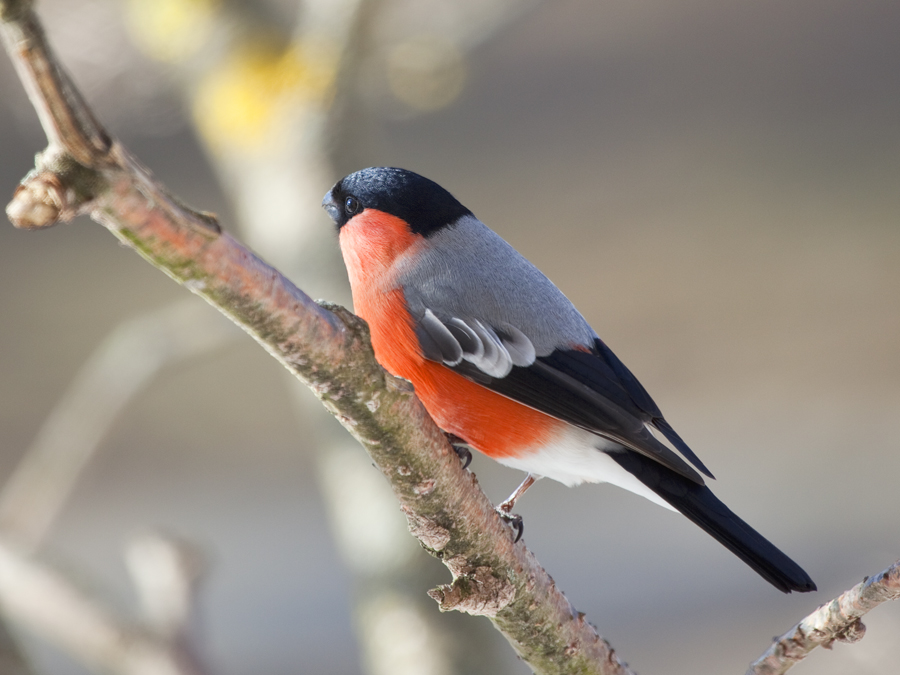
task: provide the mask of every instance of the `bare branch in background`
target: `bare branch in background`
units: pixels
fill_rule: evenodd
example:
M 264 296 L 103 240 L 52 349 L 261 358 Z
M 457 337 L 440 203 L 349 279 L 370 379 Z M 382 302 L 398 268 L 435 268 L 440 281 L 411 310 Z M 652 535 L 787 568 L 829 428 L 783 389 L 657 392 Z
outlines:
M 4 621 L 0 621 L 0 672 L 4 675 L 35 675 L 26 660 L 21 649 L 6 625 Z
M 177 673 L 204 672 L 192 632 L 196 610 L 196 594 L 201 572 L 196 551 L 184 542 L 160 534 L 144 536 L 132 543 L 128 551 L 129 567 L 150 628 L 157 636 L 153 640 L 149 631 L 127 624 L 102 608 L 101 603 L 71 586 L 63 576 L 28 560 L 25 553 L 35 553 L 84 469 L 115 419 L 161 368 L 174 361 L 189 358 L 229 342 L 240 334 L 234 326 L 192 299 L 169 306 L 122 323 L 95 352 L 46 421 L 0 493 L 0 532 L 17 546 L 9 548 L 17 566 L 9 583 L 0 590 L 0 599 L 7 615 L 42 632 L 43 636 L 66 646 L 82 637 L 66 633 L 67 624 L 47 626 L 40 603 L 67 603 L 73 613 L 87 612 L 87 625 L 94 625 L 91 639 L 96 645 L 71 652 L 88 665 L 98 664 L 110 672 L 121 673 L 144 667 L 145 657 L 131 652 L 162 652 L 145 661 L 152 664 L 176 663 L 175 668 L 190 667 Z M 39 590 L 31 592 L 22 579 L 44 579 L 31 584 Z M 108 636 L 117 633 L 127 637 L 114 644 Z M 28 565 L 37 565 L 28 577 Z
M 0 530 L 13 537 L 23 546 L 37 548 L 74 487 L 83 469 L 97 450 L 102 439 L 120 413 L 161 369 L 172 362 L 193 357 L 223 345 L 240 335 L 233 326 L 195 301 L 182 301 L 171 306 L 139 316 L 124 323 L 111 333 L 85 364 L 66 393 L 44 422 L 36 438 L 0 492 Z
M 126 560 L 147 622 L 159 636 L 191 656 L 194 663 L 201 663 L 196 651 L 197 595 L 206 570 L 206 561 L 200 550 L 189 542 L 161 532 L 148 532 L 133 539 L 127 549 Z
M 150 632 L 115 615 L 87 594 L 73 586 L 60 572 L 36 560 L 4 538 L 0 538 L 0 605 L 7 616 L 61 647 L 88 666 L 117 675 L 206 675 L 191 655 Z
M 851 643 L 860 641 L 865 636 L 865 628 L 860 618 L 883 602 L 900 598 L 900 560 L 877 575 L 870 577 L 806 617 L 785 634 L 775 640 L 772 646 L 756 661 L 752 663 L 746 675 L 781 675 L 802 660 L 817 647 L 830 648 L 835 641 Z
M 51 226 L 56 218 L 32 218 L 42 203 L 56 203 L 62 219 L 86 212 L 159 268 L 225 312 L 308 386 L 364 446 L 391 484 L 415 536 L 447 565 L 454 577 L 453 584 L 440 590 L 442 606 L 488 616 L 532 667 L 541 673 L 629 673 L 591 626 L 571 606 L 524 545 L 514 545 L 510 530 L 503 524 L 471 475 L 461 469 L 455 453 L 405 383 L 387 375 L 374 360 L 364 324 L 344 309 L 319 307 L 287 280 L 218 228 L 212 217 L 189 211 L 170 195 L 116 142 L 107 150 L 98 147 L 85 164 L 76 164 L 66 151 L 69 129 L 57 126 L 51 137 L 58 137 L 62 148 L 51 147 L 38 160 L 38 167 L 25 180 L 8 210 L 15 224 L 27 227 Z M 38 52 L 46 62 L 53 62 L 31 10 L 5 2 L 2 6 L 7 47 L 14 59 L 25 59 Z M 81 102 L 65 95 L 64 76 L 41 78 L 25 67 L 20 73 L 31 80 L 30 93 L 46 99 L 49 107 L 81 106 Z M 85 146 L 85 135 L 75 146 Z M 55 117 L 43 122 L 57 125 Z

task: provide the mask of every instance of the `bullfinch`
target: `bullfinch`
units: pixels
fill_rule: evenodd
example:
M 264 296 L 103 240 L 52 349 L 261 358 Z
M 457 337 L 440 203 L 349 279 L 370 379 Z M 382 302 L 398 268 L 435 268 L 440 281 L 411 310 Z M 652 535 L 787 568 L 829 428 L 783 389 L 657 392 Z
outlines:
M 504 465 L 527 472 L 526 480 L 498 510 L 510 517 L 514 501 L 540 476 L 568 484 L 609 482 L 687 516 L 782 592 L 817 590 L 805 571 L 733 513 L 704 484 L 712 474 L 665 419 L 642 385 L 598 336 L 559 288 L 440 185 L 406 169 L 380 167 L 361 170 L 338 181 L 325 197 L 322 205 L 338 227 L 340 247 L 348 272 L 356 314 L 367 321 L 376 358 L 388 372 L 410 381 L 431 416 L 457 446 L 474 448 Z

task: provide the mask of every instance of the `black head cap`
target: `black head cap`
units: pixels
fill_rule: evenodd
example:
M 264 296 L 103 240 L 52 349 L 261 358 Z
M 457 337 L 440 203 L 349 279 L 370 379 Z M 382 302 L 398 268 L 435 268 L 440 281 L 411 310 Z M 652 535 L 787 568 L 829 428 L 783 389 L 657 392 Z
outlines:
M 364 209 L 373 208 L 397 217 L 408 223 L 413 232 L 426 237 L 445 227 L 454 224 L 460 217 L 472 214 L 446 190 L 433 181 L 405 169 L 385 167 L 375 167 L 361 170 L 345 177 L 336 183 L 322 201 L 323 206 L 339 228 Z

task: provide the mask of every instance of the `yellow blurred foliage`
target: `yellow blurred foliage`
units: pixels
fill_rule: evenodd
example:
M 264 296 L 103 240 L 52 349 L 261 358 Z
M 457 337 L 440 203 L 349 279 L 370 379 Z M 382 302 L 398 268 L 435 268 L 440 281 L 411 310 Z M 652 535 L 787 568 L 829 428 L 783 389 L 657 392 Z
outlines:
M 221 0 L 127 0 L 125 13 L 127 26 L 137 45 L 152 58 L 169 63 L 177 63 L 195 54 L 204 44 L 211 31 L 212 18 Z
M 329 57 L 325 45 L 318 45 L 316 49 L 307 49 L 297 44 L 285 49 L 274 49 L 270 41 L 258 40 L 235 50 L 203 77 L 194 96 L 192 110 L 195 124 L 208 144 L 215 150 L 239 149 L 243 150 L 262 149 L 278 139 L 285 123 L 290 123 L 290 116 L 300 114 L 298 106 L 314 102 L 324 105 L 330 99 L 335 71 L 335 60 Z
M 235 36 L 212 60 L 206 60 L 206 69 L 199 74 L 191 105 L 195 125 L 207 144 L 215 151 L 240 150 L 264 150 L 281 137 L 285 125 L 301 113 L 299 106 L 314 102 L 324 106 L 330 101 L 336 72 L 337 54 L 329 42 L 311 40 L 306 43 L 285 45 L 284 38 L 276 34 L 257 31 L 252 35 Z M 182 62 L 196 55 L 205 47 L 219 20 L 228 21 L 219 0 L 127 0 L 126 21 L 137 46 L 154 59 L 169 63 Z

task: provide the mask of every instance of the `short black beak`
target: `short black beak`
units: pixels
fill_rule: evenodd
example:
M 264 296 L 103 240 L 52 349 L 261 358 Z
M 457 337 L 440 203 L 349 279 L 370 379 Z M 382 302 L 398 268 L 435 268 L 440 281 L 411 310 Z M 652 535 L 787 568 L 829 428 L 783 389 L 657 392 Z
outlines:
M 322 206 L 335 223 L 336 225 L 340 225 L 341 215 L 341 209 L 333 194 L 334 190 L 332 188 L 325 196 L 322 202 Z

